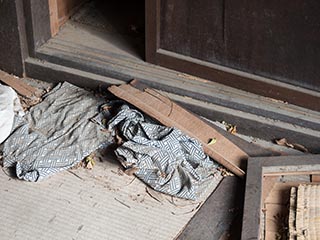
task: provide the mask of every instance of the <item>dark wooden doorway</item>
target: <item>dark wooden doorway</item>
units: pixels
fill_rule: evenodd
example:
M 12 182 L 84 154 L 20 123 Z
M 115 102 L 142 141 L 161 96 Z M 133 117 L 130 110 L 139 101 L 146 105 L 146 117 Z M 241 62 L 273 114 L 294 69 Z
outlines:
M 175 69 L 238 88 L 296 104 L 311 107 L 319 104 L 319 98 L 306 98 L 317 95 L 320 90 L 320 13 L 320 2 L 316 0 L 273 1 L 250 1 L 204 0 L 200 1 L 184 0 L 157 0 L 155 1 L 146 1 L 147 29 L 147 61 L 167 67 Z M 309 90 L 315 91 L 313 94 Z

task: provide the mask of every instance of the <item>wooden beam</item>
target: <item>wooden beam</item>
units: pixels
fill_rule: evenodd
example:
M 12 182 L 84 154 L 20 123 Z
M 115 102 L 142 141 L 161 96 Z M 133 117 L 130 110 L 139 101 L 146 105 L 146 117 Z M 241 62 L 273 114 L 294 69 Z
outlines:
M 318 183 L 320 182 L 320 174 L 312 174 L 311 177 L 311 182 Z
M 8 85 L 18 92 L 19 94 L 27 97 L 31 97 L 36 91 L 36 89 L 32 87 L 21 81 L 22 80 L 18 78 L 5 72 L 0 70 L 0 81 L 1 81 Z
M 58 10 L 57 0 L 48 0 L 49 5 L 50 17 L 50 21 L 51 33 L 52 37 L 58 33 L 59 29 L 59 25 Z
M 59 26 L 61 26 L 74 14 L 85 1 L 86 0 L 57 0 L 58 16 L 59 22 Z
M 123 84 L 118 87 L 114 86 L 108 87 L 109 91 L 118 97 L 132 104 L 148 115 L 156 119 L 163 124 L 169 127 L 176 127 L 188 135 L 199 140 L 203 147 L 205 153 L 232 172 L 241 177 L 245 175 L 244 168 L 245 162 L 248 158 L 248 155 L 238 147 L 213 128 L 196 116 L 160 94 L 154 90 L 150 89 L 145 89 L 145 91 L 141 91 L 127 84 Z

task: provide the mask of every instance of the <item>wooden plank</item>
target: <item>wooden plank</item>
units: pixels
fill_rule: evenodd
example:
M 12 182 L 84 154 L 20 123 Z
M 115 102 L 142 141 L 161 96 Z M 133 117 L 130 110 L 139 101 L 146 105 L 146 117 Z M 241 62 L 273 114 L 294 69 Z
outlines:
M 243 150 L 251 157 L 273 156 L 277 156 L 281 155 L 279 152 L 268 149 L 253 143 L 251 143 L 237 136 L 226 131 L 222 128 L 218 127 L 214 124 L 208 120 L 204 119 L 202 120 L 215 129 L 221 134 Z M 169 98 L 183 107 L 187 110 L 192 112 L 203 117 L 207 115 L 202 111 L 198 113 L 198 110 L 202 108 L 200 104 L 195 107 L 190 108 L 189 103 L 190 105 L 193 100 L 184 96 L 179 98 L 179 96 L 174 94 L 170 94 L 170 93 L 159 90 L 157 90 L 160 94 L 165 96 Z M 148 85 L 136 79 L 130 82 L 129 84 L 142 91 L 148 88 Z M 207 110 L 211 112 L 215 112 L 212 108 Z M 233 121 L 235 118 L 233 115 Z
M 276 183 L 265 201 L 266 204 L 280 204 L 285 205 L 288 203 L 290 196 L 290 191 L 292 187 L 296 187 L 300 184 L 304 183 L 306 182 L 285 182 L 287 183 L 281 182 L 277 182 L 279 183 Z M 265 190 L 264 188 L 263 191 Z
M 318 183 L 320 182 L 320 174 L 312 174 L 311 177 L 311 182 Z
M 5 72 L 0 70 L 0 81 L 1 81 L 8 85 L 18 92 L 19 94 L 27 97 L 31 97 L 37 91 L 34 88 L 21 81 L 20 79 L 13 76 Z
M 122 99 L 123 99 L 132 104 L 147 114 L 161 122 L 163 124 L 170 127 L 175 127 L 186 133 L 186 134 L 199 140 L 202 145 L 205 152 L 215 160 L 237 175 L 240 176 L 244 176 L 244 171 L 240 168 L 248 157 L 248 155 L 238 147 L 214 129 L 197 117 L 152 89 L 148 89 L 143 92 L 129 85 L 126 84 L 118 86 L 112 86 L 108 88 L 111 93 Z M 211 145 L 208 144 L 211 139 L 215 139 L 215 143 Z
M 297 175 L 297 172 L 293 170 L 294 171 L 285 169 L 283 169 L 287 171 L 281 172 L 269 172 L 264 174 L 264 176 L 270 177 L 273 176 L 283 176 L 281 175 L 291 176 L 289 175 L 293 176 Z M 306 169 L 303 171 L 299 171 L 299 175 L 318 175 L 320 174 L 320 170 L 314 170 L 313 171 L 312 166 L 309 166 L 310 169 Z
M 262 193 L 262 202 L 264 203 L 271 192 L 271 190 L 272 190 L 279 179 L 279 176 L 269 176 L 267 177 L 263 177 L 262 186 L 262 187 L 264 191 Z
M 286 205 L 277 203 L 273 204 L 270 203 L 266 204 L 265 231 L 265 240 L 268 240 L 281 239 L 283 238 L 277 238 L 280 236 L 284 237 L 283 236 L 284 233 L 286 225 L 286 217 L 288 214 L 288 210 Z
M 57 0 L 58 11 L 59 25 L 60 26 L 64 24 L 81 5 L 84 1 L 85 0 Z
M 244 192 L 244 181 L 236 177 L 225 177 L 216 189 L 205 202 L 176 239 L 176 240 L 197 239 L 195 240 L 233 239 L 235 238 L 223 238 L 230 235 L 238 239 L 241 229 L 241 219 L 242 211 Z M 238 228 L 240 224 L 240 230 Z
M 58 10 L 57 0 L 48 0 L 49 5 L 50 17 L 50 21 L 51 33 L 52 37 L 56 35 L 58 33 L 59 29 L 59 25 Z

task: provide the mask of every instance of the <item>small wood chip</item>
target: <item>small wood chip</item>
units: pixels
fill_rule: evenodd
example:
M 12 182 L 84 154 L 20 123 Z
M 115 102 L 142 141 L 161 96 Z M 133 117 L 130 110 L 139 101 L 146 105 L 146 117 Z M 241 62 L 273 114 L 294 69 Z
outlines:
M 275 142 L 276 144 L 281 146 L 285 146 L 289 148 L 295 149 L 303 152 L 309 152 L 307 148 L 300 144 L 294 143 L 292 143 L 288 142 L 286 138 L 283 138 L 275 140 Z

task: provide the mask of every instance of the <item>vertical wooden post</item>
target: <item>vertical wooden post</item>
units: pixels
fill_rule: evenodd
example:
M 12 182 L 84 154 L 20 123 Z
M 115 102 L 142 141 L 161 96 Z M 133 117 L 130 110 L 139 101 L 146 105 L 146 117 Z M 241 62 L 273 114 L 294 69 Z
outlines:
M 51 35 L 53 36 L 57 34 L 59 30 L 59 26 L 58 11 L 57 0 L 48 0 L 50 13 L 50 19 Z

